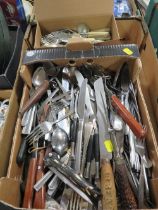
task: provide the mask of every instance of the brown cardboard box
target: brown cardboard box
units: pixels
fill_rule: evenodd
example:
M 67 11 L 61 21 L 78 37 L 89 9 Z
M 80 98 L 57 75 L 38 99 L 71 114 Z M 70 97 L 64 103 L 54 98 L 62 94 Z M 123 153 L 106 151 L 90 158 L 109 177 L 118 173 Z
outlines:
M 155 168 L 152 172 L 152 178 L 151 182 L 154 192 L 153 196 L 157 206 L 158 208 L 158 198 L 157 193 L 158 187 L 157 189 L 158 183 L 158 166 L 157 168 L 158 146 L 158 111 L 157 101 L 158 97 L 158 78 L 157 76 L 158 62 L 157 58 L 153 45 L 150 35 L 146 29 L 146 28 L 142 27 L 144 23 L 143 23 L 141 19 L 137 18 L 129 18 L 131 19 L 117 20 L 117 23 L 120 36 L 123 39 L 129 40 L 133 43 L 137 43 L 140 48 L 140 52 L 143 70 L 143 71 L 140 72 L 139 79 L 139 84 L 142 90 L 142 91 L 148 111 L 150 119 L 150 123 L 152 124 L 152 128 L 151 132 L 153 137 L 153 140 L 150 139 L 150 145 L 148 141 L 147 140 L 147 145 L 151 158 L 155 159 L 153 165 L 154 163 Z M 142 117 L 144 118 L 145 113 L 142 113 Z
M 4 124 L 3 128 L 0 133 L 0 151 L 1 149 L 0 156 L 0 177 L 6 176 L 8 167 L 11 149 L 13 141 L 13 138 L 18 112 L 21 99 L 23 87 L 23 82 L 20 76 L 19 77 L 19 72 L 21 65 L 23 55 L 27 48 L 28 50 L 29 48 L 27 40 L 31 43 L 33 42 L 33 36 L 34 30 L 30 28 L 32 27 L 29 25 L 27 30 L 25 36 L 23 43 L 21 54 L 21 57 L 18 70 L 17 73 L 17 75 L 15 83 L 13 90 L 1 90 L 0 93 L 0 99 L 4 99 L 9 98 L 9 107 L 7 115 L 5 124 Z
M 37 0 L 34 4 L 34 11 L 37 22 L 37 26 L 35 38 L 35 46 L 34 44 L 35 49 L 41 47 L 40 41 L 42 36 L 51 32 L 62 28 L 66 28 L 75 29 L 77 25 L 81 23 L 85 23 L 89 26 L 91 30 L 103 29 L 107 27 L 110 27 L 112 35 L 112 39 L 115 40 L 119 39 L 119 36 L 114 16 L 113 15 L 113 1 L 104 0 L 100 0 L 96 2 L 95 0 L 86 0 L 88 1 L 81 0 L 79 3 L 78 0 L 71 0 L 67 1 L 57 0 L 52 1 L 46 0 L 45 1 L 41 0 Z
M 16 158 L 19 147 L 22 139 L 21 138 L 21 120 L 18 116 L 14 137 L 13 140 L 13 144 L 10 158 L 10 162 L 8 170 L 7 177 L 5 178 L 0 179 L 0 198 L 2 202 L 0 203 L 3 207 L 5 210 L 4 206 L 9 204 L 14 206 L 15 209 L 19 208 L 21 196 L 20 193 L 20 185 L 22 173 L 22 167 L 19 167 L 16 163 Z M 130 67 L 131 77 L 135 83 L 138 89 L 139 99 L 138 101 L 143 119 L 143 123 L 147 126 L 148 132 L 146 141 L 152 148 L 155 141 L 155 137 L 153 131 L 152 122 L 150 118 L 148 110 L 142 91 L 140 84 L 140 81 L 138 76 L 142 70 L 141 61 L 138 59 L 134 59 L 127 56 L 125 57 L 113 57 L 97 58 L 93 61 L 102 65 L 106 68 L 110 66 L 110 69 L 114 70 L 118 69 L 116 67 L 126 61 L 129 63 Z M 21 74 L 25 82 L 29 83 L 27 84 L 29 85 L 25 84 L 23 91 L 23 96 L 21 102 L 21 108 L 27 99 L 28 99 L 29 95 L 29 88 L 32 71 L 33 70 L 26 66 L 23 66 L 22 71 L 21 69 Z M 157 155 L 158 153 L 153 156 L 152 157 L 152 152 L 155 152 L 155 148 L 153 151 L 149 151 L 149 155 L 153 162 L 154 163 L 157 161 Z M 85 60 L 81 59 L 76 63 L 79 63 L 86 62 Z M 67 60 L 62 60 L 62 65 L 63 63 L 67 64 Z M 9 196 L 7 193 L 10 188 L 12 189 Z M 15 191 L 16 195 L 17 196 L 12 196 L 12 195 Z M 157 170 L 154 164 L 154 168 L 153 171 Z M 5 189 L 1 190 L 5 185 Z M 136 79 L 137 76 L 137 81 Z
M 147 139 L 146 140 L 150 157 L 153 163 L 152 177 L 151 181 L 153 193 L 154 198 L 158 208 L 158 198 L 157 194 L 158 178 L 158 169 L 157 165 L 158 157 L 158 146 L 157 141 L 158 135 L 157 122 L 158 118 L 156 114 L 157 112 L 157 89 L 158 85 L 157 80 L 157 61 L 151 40 L 148 34 L 144 41 L 144 33 L 140 19 L 133 19 L 129 20 L 117 20 L 118 27 L 121 38 L 125 39 L 129 42 L 137 43 L 141 47 L 143 42 L 143 47 L 141 51 L 141 56 L 143 69 L 141 66 L 139 60 L 134 60 L 130 61 L 131 65 L 131 75 L 134 71 L 133 79 L 136 72 L 140 72 L 135 83 L 138 90 L 138 100 L 142 118 L 144 123 L 147 127 L 148 131 Z M 7 176 L 0 179 L 0 209 L 19 209 L 20 199 L 21 198 L 20 191 L 21 176 L 22 172 L 22 167 L 18 167 L 16 163 L 16 157 L 21 140 L 21 120 L 19 117 L 17 120 L 15 132 L 13 140 L 13 144 L 11 153 L 9 166 Z M 31 73 L 31 69 L 24 66 L 21 70 L 22 75 L 23 79 L 29 84 L 24 86 L 23 92 L 23 96 L 21 102 L 21 108 L 29 96 L 29 92 Z M 112 64 L 113 68 L 116 67 L 116 63 L 122 62 L 126 60 L 130 60 L 130 58 L 106 58 L 97 60 L 103 65 L 107 66 Z

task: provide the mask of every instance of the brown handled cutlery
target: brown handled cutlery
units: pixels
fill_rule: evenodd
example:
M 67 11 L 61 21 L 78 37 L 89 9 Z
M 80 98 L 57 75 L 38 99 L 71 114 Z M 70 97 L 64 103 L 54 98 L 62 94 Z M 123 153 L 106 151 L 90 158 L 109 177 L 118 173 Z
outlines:
M 117 97 L 118 96 L 112 95 L 111 98 L 112 102 L 112 106 L 114 107 L 117 112 L 127 124 L 136 136 L 136 137 L 140 139 L 144 139 L 146 135 L 147 131 L 147 130 L 143 128 L 141 124 L 137 122 L 137 121 L 133 116 L 126 108 Z
M 37 89 L 32 97 L 28 100 L 24 106 L 24 108 L 23 106 L 19 112 L 22 117 L 24 113 L 28 110 L 35 104 L 39 101 L 46 92 L 49 86 L 49 81 L 45 80 L 41 86 Z

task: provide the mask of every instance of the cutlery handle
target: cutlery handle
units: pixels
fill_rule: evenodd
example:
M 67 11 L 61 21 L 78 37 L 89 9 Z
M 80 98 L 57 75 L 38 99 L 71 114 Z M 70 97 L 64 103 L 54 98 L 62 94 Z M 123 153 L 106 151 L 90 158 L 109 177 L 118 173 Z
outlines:
M 76 118 L 74 118 L 72 123 L 71 130 L 71 142 L 75 142 L 76 141 L 77 133 L 78 123 L 78 119 Z
M 38 209 L 44 209 L 45 207 L 45 198 L 46 190 L 44 184 L 41 189 L 37 192 L 36 190 L 34 197 L 33 208 Z M 38 156 L 39 155 L 37 162 L 36 173 L 36 182 L 38 182 L 44 175 L 44 161 L 45 151 L 43 148 L 40 152 L 39 150 Z
M 94 31 L 92 32 L 88 32 L 87 34 L 88 38 L 94 38 L 92 37 L 97 38 L 106 38 L 110 36 L 110 33 L 108 32 L 98 32 Z
M 100 134 L 96 133 L 94 135 L 94 153 L 96 168 L 96 173 L 95 178 L 98 179 L 99 179 L 99 163 L 100 159 L 99 148 L 99 135 Z
M 117 97 L 118 96 L 113 95 L 111 98 L 112 100 L 112 104 L 114 108 L 115 108 L 117 112 L 127 124 L 133 132 L 134 133 L 136 137 L 140 139 L 145 138 L 146 132 L 147 132 L 146 129 L 143 128 L 141 124 L 137 122 L 135 118 L 133 116 L 125 107 Z
M 32 208 L 33 196 L 33 188 L 35 181 L 36 172 L 37 158 L 31 158 L 29 164 L 28 172 L 27 175 L 27 179 L 25 189 L 23 203 L 22 207 L 25 208 L 30 208 L 30 209 Z
M 24 106 L 20 111 L 21 116 L 23 116 L 24 113 L 28 110 L 41 99 L 41 98 L 46 92 L 49 86 L 49 81 L 45 80 L 42 85 L 38 88 L 33 96 L 28 100 Z
M 16 162 L 19 166 L 23 163 L 25 158 L 27 145 L 27 141 L 24 139 L 23 138 L 18 152 L 16 159 Z
M 125 164 L 123 159 L 119 159 L 115 161 L 115 177 L 117 185 L 117 188 L 120 195 L 121 209 L 136 209 L 138 208 L 136 200 L 133 192 L 129 182 Z
M 118 209 L 117 206 L 116 189 L 115 186 L 114 177 L 111 165 L 109 161 L 103 160 L 102 159 L 101 166 L 101 183 L 102 201 L 102 205 L 104 210 L 116 210 Z
M 77 140 L 76 144 L 75 159 L 75 169 L 76 173 L 80 173 L 81 169 L 81 159 L 82 155 L 81 153 L 82 149 L 82 145 L 83 139 L 82 140 L 83 136 L 82 138 L 83 132 L 83 128 L 84 124 L 83 120 L 79 120 L 78 127 Z
M 86 166 L 85 175 L 84 177 L 88 179 L 89 179 L 90 175 L 90 168 L 92 156 L 93 146 L 93 139 L 94 137 L 92 133 L 89 140 L 89 141 L 87 153 L 87 162 Z

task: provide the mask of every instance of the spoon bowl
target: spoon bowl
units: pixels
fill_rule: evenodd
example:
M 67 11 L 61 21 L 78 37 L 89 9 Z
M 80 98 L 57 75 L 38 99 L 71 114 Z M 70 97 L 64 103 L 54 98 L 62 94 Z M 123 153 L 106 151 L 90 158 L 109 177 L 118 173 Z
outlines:
M 66 132 L 64 131 L 66 130 L 64 130 L 58 126 L 57 125 L 53 132 L 51 142 L 52 147 L 55 152 L 61 156 L 63 156 L 66 152 L 68 148 L 68 140 L 69 138 Z
M 45 80 L 49 79 L 47 77 L 47 75 L 43 67 L 38 67 L 35 71 L 32 78 L 32 83 L 35 88 L 37 88 L 41 86 L 43 84 L 44 80 Z

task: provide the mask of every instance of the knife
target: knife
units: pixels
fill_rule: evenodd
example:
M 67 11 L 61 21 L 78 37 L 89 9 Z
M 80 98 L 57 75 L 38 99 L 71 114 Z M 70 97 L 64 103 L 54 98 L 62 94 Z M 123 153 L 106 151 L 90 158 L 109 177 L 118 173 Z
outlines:
M 94 140 L 95 144 L 95 156 L 96 174 L 96 179 L 100 178 L 99 177 L 99 151 L 98 147 L 99 143 L 99 137 L 98 130 L 97 126 L 95 113 L 94 111 L 94 107 L 92 107 L 92 104 L 90 98 L 90 93 L 92 90 L 90 86 L 88 85 L 87 84 L 86 93 L 86 97 L 85 102 L 89 119 L 89 124 L 90 122 L 93 126 L 94 131 L 94 135 L 91 136 L 91 143 L 93 142 Z M 75 70 L 75 74 L 79 87 L 81 87 L 81 85 L 84 79 L 83 75 L 77 70 Z M 89 160 L 87 161 L 86 174 L 85 172 L 87 179 L 88 177 L 88 176 L 90 168 L 90 154 L 87 155 L 87 156 Z M 84 158 L 85 153 L 84 151 L 87 151 L 87 145 L 84 143 L 83 152 L 82 163 L 84 163 Z M 84 167 L 84 164 L 82 164 L 82 167 Z M 87 144 L 89 142 L 88 140 Z M 93 138 L 95 139 L 92 139 Z
M 86 92 L 87 83 L 87 79 L 83 79 L 85 80 L 83 81 L 81 86 L 79 95 L 78 102 L 77 110 L 79 118 L 78 123 L 78 129 L 77 138 L 76 147 L 76 151 L 75 158 L 76 156 L 75 165 L 75 169 L 77 173 L 80 173 L 81 171 L 81 160 L 82 154 L 81 156 L 82 150 L 82 144 L 83 140 L 82 137 L 83 133 L 84 119 L 85 104 Z
M 103 209 L 106 210 L 117 210 L 117 205 L 116 190 L 114 181 L 114 177 L 110 161 L 112 158 L 112 154 L 113 148 L 109 131 L 109 126 L 108 111 L 106 99 L 103 82 L 102 78 L 98 78 L 94 83 L 95 94 L 96 98 L 97 108 L 97 117 L 99 129 L 99 138 L 100 152 L 101 172 L 101 183 L 102 201 Z

